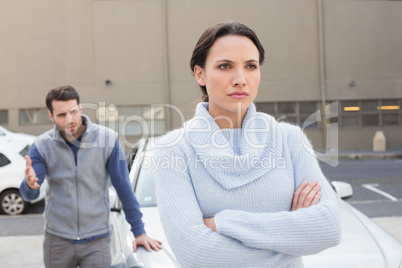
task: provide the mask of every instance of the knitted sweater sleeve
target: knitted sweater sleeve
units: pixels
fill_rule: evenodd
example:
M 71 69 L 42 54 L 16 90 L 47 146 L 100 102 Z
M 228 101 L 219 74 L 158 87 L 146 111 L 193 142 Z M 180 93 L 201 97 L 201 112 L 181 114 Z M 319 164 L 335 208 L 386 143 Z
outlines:
M 323 174 L 314 155 L 311 145 L 300 128 L 288 125 L 285 130 L 289 133 L 287 142 L 289 148 L 292 165 L 294 172 L 295 185 L 298 186 L 305 180 L 310 181 L 317 179 L 321 186 L 321 197 L 320 202 L 316 205 L 294 211 L 284 211 L 273 213 L 253 213 L 245 211 L 231 210 L 224 210 L 215 215 L 216 230 L 220 233 L 238 240 L 248 247 L 264 249 L 269 249 L 279 252 L 291 255 L 306 255 L 313 254 L 338 244 L 340 240 L 341 232 L 341 227 L 337 203 L 337 197 Z
M 158 205 L 161 221 L 170 245 L 177 259 L 182 267 L 276 267 L 282 265 L 291 263 L 295 261 L 295 257 L 278 253 L 271 250 L 265 250 L 249 247 L 237 240 L 230 237 L 213 231 L 204 224 L 202 214 L 195 195 L 190 175 L 171 164 L 174 157 L 184 157 L 182 152 L 178 152 L 177 147 L 155 151 L 155 161 L 160 164 L 155 172 Z M 169 165 L 164 165 L 167 159 L 170 160 Z

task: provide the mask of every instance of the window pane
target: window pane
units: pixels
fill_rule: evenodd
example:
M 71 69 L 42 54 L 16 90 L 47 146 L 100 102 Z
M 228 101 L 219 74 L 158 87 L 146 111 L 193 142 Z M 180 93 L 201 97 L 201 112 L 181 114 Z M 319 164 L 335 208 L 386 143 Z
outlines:
M 119 132 L 118 129 L 119 123 L 118 119 L 117 121 L 106 121 L 108 122 L 102 121 L 104 122 L 100 121 L 99 120 L 98 124 L 101 125 L 105 126 L 117 132 Z M 124 120 L 121 122 L 124 123 Z
M 121 135 L 126 135 L 141 136 L 143 132 L 143 127 L 145 128 L 149 127 L 148 126 L 145 121 L 141 123 L 137 121 L 126 121 L 118 126 L 120 130 L 119 133 Z
M 394 114 L 382 114 L 382 123 L 384 126 L 393 125 L 399 125 L 398 118 L 398 114 L 396 113 Z
M 379 104 L 377 100 L 373 100 L 375 101 L 362 101 L 361 103 L 361 107 L 362 111 L 367 112 L 376 112 L 380 111 L 378 109 Z
M 281 114 L 295 114 L 296 112 L 296 103 L 294 102 L 286 102 L 282 103 L 278 103 L 278 113 Z
M 48 110 L 45 108 L 37 108 L 35 109 L 20 109 L 19 112 L 19 121 L 21 125 L 28 124 L 48 124 L 52 123 L 48 115 Z
M 0 110 L 0 124 L 8 124 L 8 110 Z
M 338 119 L 340 118 L 336 117 L 332 117 L 329 119 L 329 123 L 331 124 L 335 124 L 339 123 L 339 120 Z
M 308 117 L 310 116 L 308 115 L 301 115 L 300 118 L 300 125 L 301 127 L 310 128 L 318 128 L 319 124 L 318 126 L 319 120 L 315 120 L 310 118 L 308 123 L 308 125 L 304 125 L 303 127 L 303 125 Z
M 356 115 L 350 114 L 352 115 L 347 114 L 349 115 L 342 115 L 342 126 L 350 127 L 353 126 L 358 127 L 359 125 L 359 115 L 354 114 Z
M 390 106 L 398 106 L 398 100 L 381 100 L 381 105 Z
M 5 166 L 11 163 L 10 161 L 4 154 L 0 153 L 0 167 L 1 167 Z
M 107 125 L 107 122 L 111 122 L 118 121 L 119 111 L 114 105 L 107 105 L 109 106 L 100 105 L 96 110 L 96 116 L 98 124 L 103 125 Z M 86 113 L 85 113 L 85 114 L 89 115 Z
M 350 113 L 354 113 L 359 111 L 360 109 L 358 101 L 342 101 L 341 104 L 341 111 L 343 112 Z
M 276 114 L 275 107 L 275 103 L 256 103 L 256 107 L 257 111 L 262 112 L 269 114 L 273 116 Z
M 293 124 L 298 125 L 298 121 L 296 116 L 286 116 L 286 118 L 282 121 L 288 122 Z
M 362 115 L 362 125 L 365 126 L 378 126 L 379 124 L 379 115 Z
M 119 114 L 120 116 L 124 116 L 124 118 L 134 115 L 142 116 L 142 108 L 139 106 L 121 106 L 119 107 L 118 108 Z
M 28 145 L 24 147 L 20 152 L 20 154 L 24 157 L 27 155 L 30 147 L 30 145 Z
M 400 106 L 399 105 L 398 100 L 381 100 L 381 110 L 384 111 L 396 111 L 400 110 Z
M 142 117 L 143 115 L 144 119 L 149 120 L 153 119 L 156 120 L 163 120 L 165 117 L 165 112 L 164 107 L 161 106 L 157 107 L 158 106 L 153 107 L 149 106 L 145 106 L 143 110 Z
M 142 135 L 143 130 L 142 125 L 144 125 L 144 128 L 147 127 L 145 120 L 143 120 L 142 115 L 142 107 L 140 106 L 119 106 L 121 107 L 117 107 L 119 116 L 118 127 L 120 136 L 121 135 L 129 135 L 138 136 Z M 117 128 L 117 124 L 116 126 L 110 128 L 114 129 Z
M 310 114 L 310 115 L 314 113 L 318 110 L 319 110 L 317 103 L 318 102 L 301 102 L 299 103 L 300 107 L 300 113 L 303 114 Z
M 154 120 L 154 122 L 149 121 L 148 123 L 150 128 L 150 133 L 152 136 L 155 135 L 159 135 L 164 133 L 166 128 L 165 125 L 165 121 Z M 151 129 L 152 128 L 154 129 Z
M 120 118 L 119 123 L 119 133 L 122 135 L 140 136 L 146 132 L 152 135 L 154 134 L 158 135 L 164 133 L 166 129 L 165 122 L 165 108 L 161 106 L 154 106 L 156 107 L 148 106 L 120 106 L 118 108 L 120 117 L 122 116 L 124 121 Z M 154 119 L 152 123 L 152 119 Z

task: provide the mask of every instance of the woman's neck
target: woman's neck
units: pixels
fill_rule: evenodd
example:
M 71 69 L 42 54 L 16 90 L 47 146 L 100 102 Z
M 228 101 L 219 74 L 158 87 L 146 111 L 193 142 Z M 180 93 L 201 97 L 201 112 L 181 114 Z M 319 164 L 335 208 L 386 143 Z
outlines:
M 246 112 L 241 112 L 222 114 L 216 113 L 209 111 L 210 114 L 214 119 L 216 123 L 219 127 L 221 129 L 227 129 L 232 128 L 230 129 L 236 128 L 240 128 L 242 127 L 242 123 L 244 119 Z

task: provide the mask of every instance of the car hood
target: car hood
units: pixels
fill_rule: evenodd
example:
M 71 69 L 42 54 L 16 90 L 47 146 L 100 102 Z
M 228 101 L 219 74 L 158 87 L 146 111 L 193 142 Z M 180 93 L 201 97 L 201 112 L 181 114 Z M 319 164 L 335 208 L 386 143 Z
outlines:
M 306 267 L 316 268 L 320 267 L 333 268 L 337 267 L 350 268 L 368 268 L 391 267 L 398 267 L 402 257 L 402 247 L 400 243 L 378 226 L 366 216 L 342 200 L 339 200 L 339 206 L 342 223 L 342 236 L 340 244 L 335 247 L 330 248 L 323 251 L 318 254 L 309 256 L 304 256 L 303 259 Z
M 33 143 L 36 138 L 36 136 L 20 133 L 13 133 L 10 137 L 9 141 L 10 145 L 18 151 L 20 151 L 28 145 L 29 146 Z
M 29 144 L 32 144 L 35 140 L 37 138 L 36 136 L 22 133 L 12 133 L 10 136 L 10 141 L 15 142 L 25 142 Z

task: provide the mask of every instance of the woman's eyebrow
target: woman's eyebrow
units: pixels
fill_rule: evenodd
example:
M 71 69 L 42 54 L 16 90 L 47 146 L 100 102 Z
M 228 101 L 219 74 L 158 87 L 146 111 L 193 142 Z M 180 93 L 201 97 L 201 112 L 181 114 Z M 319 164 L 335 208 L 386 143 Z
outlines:
M 215 62 L 224 62 L 229 63 L 233 63 L 235 62 L 230 60 L 224 59 L 220 59 L 222 60 L 218 60 Z
M 227 59 L 223 59 L 215 61 L 218 63 L 221 62 L 229 63 L 233 63 L 235 62 Z M 250 60 L 245 61 L 246 63 L 259 62 L 259 61 L 254 59 L 250 59 Z

